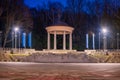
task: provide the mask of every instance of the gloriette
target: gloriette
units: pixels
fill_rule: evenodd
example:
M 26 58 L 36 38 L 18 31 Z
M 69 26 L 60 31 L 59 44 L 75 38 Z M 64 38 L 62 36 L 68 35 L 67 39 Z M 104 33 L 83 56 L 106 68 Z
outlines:
M 72 51 L 72 33 L 74 29 L 75 28 L 73 28 L 69 26 L 65 23 L 60 21 L 58 21 L 58 22 L 51 26 L 46 27 L 47 33 L 48 33 L 47 40 L 47 50 L 49 51 L 53 50 L 51 51 L 58 51 L 56 52 L 62 51 L 62 52 L 66 51 L 64 52 L 68 51 Z M 57 36 L 60 36 L 58 35 L 63 35 L 63 49 L 62 50 L 58 50 L 57 47 Z M 54 36 L 54 49 L 51 49 L 51 44 L 50 37 L 51 39 L 51 34 L 55 35 Z M 66 37 L 67 33 L 69 36 L 69 48 L 67 51 L 66 46 Z

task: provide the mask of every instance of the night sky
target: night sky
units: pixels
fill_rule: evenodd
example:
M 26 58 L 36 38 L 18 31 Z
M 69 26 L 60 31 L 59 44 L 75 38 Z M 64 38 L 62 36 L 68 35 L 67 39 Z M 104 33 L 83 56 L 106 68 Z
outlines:
M 86 14 L 93 15 L 97 15 L 101 16 L 103 14 L 103 10 L 105 6 L 105 2 L 106 3 L 110 6 L 112 7 L 110 8 L 115 8 L 116 9 L 120 8 L 120 0 L 86 0 L 82 0 L 82 6 L 81 11 Z M 44 5 L 44 3 L 47 7 L 48 5 L 47 6 L 48 2 L 59 2 L 65 7 L 71 7 L 67 5 L 69 4 L 68 3 L 67 0 L 24 0 L 25 5 L 26 5 L 30 8 L 34 8 L 38 9 L 38 7 L 41 8 L 45 8 Z M 96 1 L 97 1 L 97 5 L 99 5 L 97 10 L 98 12 L 99 13 L 95 13 L 96 11 Z M 76 4 L 77 2 L 76 1 L 78 0 L 74 1 Z M 94 10 L 89 9 L 91 8 Z
M 36 7 L 41 6 L 45 3 L 46 5 L 49 1 L 52 2 L 59 2 L 63 5 L 66 6 L 66 0 L 24 0 L 24 2 L 28 7 L 33 8 L 38 8 Z

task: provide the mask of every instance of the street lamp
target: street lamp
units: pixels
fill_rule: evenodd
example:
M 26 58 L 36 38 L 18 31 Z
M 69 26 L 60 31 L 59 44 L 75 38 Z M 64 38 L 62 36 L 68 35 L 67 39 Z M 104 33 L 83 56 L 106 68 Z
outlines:
M 103 37 L 103 49 L 106 50 L 107 48 L 107 42 L 106 37 L 107 29 L 105 28 L 102 29 Z
M 17 27 L 14 28 L 15 34 L 15 50 L 17 46 L 17 33 L 19 30 L 19 28 Z
M 20 28 L 16 27 L 13 29 L 17 32 L 19 29 Z
M 103 28 L 102 31 L 105 35 L 107 33 L 107 29 L 105 28 Z

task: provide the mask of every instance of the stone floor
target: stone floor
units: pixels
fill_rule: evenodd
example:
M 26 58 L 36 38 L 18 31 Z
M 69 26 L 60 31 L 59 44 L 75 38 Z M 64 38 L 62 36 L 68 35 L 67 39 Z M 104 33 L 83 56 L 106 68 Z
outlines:
M 0 65 L 0 80 L 120 80 L 120 64 L 114 63 L 83 63 L 32 63 L 12 62 L 1 62 Z

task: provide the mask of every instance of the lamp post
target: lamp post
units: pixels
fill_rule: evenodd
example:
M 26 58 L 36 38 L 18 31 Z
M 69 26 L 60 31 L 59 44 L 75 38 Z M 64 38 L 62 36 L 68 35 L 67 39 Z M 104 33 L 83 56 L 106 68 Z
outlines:
M 99 33 L 99 51 L 100 49 L 100 31 Z
M 15 49 L 16 51 L 17 43 L 17 33 L 19 30 L 19 28 L 17 27 L 14 28 L 15 34 Z
M 12 32 L 12 50 L 14 47 L 14 32 Z
M 117 50 L 119 50 L 119 33 L 117 33 Z
M 107 48 L 107 44 L 106 35 L 107 31 L 104 27 L 102 30 L 103 34 L 103 46 L 104 52 Z
M 19 54 L 20 52 L 20 42 L 21 44 L 20 35 L 20 30 L 19 33 Z

